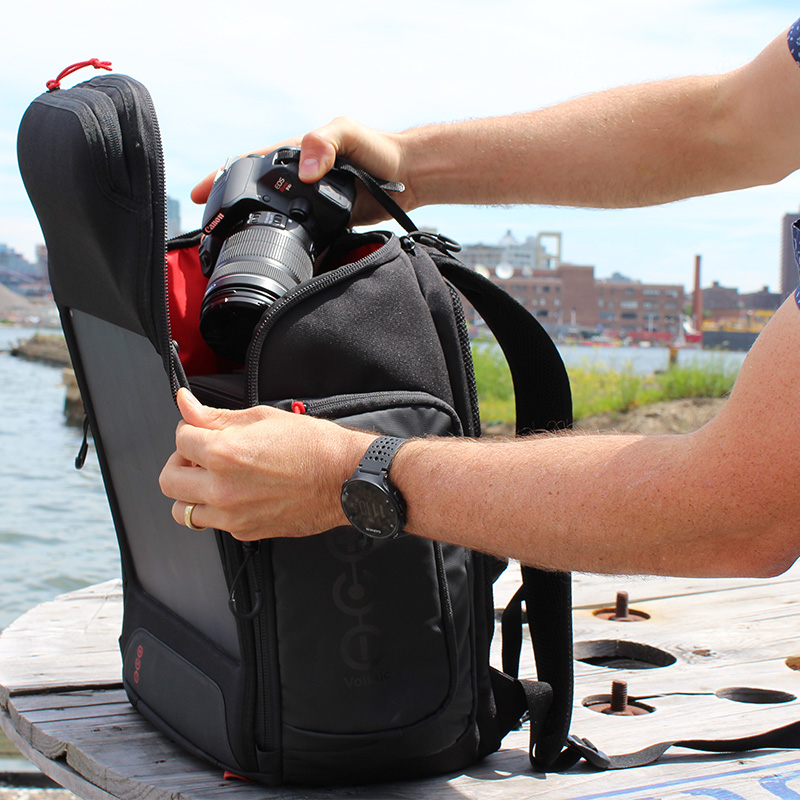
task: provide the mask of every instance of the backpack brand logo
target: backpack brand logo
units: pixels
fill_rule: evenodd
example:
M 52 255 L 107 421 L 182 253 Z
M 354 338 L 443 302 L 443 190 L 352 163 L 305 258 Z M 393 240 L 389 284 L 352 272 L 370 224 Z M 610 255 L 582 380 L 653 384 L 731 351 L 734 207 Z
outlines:
M 349 529 L 341 527 L 328 538 L 330 553 L 345 566 L 332 585 L 332 599 L 336 608 L 352 620 L 353 624 L 346 631 L 340 640 L 339 653 L 346 666 L 361 673 L 376 669 L 383 656 L 382 631 L 368 618 L 378 603 L 378 587 L 376 577 L 361 564 L 372 548 L 373 542 Z M 389 678 L 389 673 L 384 670 L 368 675 L 359 674 L 346 678 L 345 683 L 350 688 L 360 688 Z
M 134 667 L 133 680 L 135 684 L 138 684 L 140 679 L 140 673 L 142 666 L 142 661 L 144 654 L 144 650 L 142 645 L 137 646 L 136 658 L 134 662 Z
M 377 684 L 390 679 L 392 674 L 388 671 L 373 674 L 363 675 L 352 675 L 344 679 L 345 685 L 349 688 L 360 688 Z

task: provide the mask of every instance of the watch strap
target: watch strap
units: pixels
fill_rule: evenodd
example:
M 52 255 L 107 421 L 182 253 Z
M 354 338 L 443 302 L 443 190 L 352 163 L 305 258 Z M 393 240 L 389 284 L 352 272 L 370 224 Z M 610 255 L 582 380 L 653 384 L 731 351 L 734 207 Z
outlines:
M 379 474 L 383 471 L 388 475 L 392 460 L 400 446 L 405 443 L 406 439 L 397 437 L 387 436 L 380 436 L 371 443 L 364 455 L 359 465 L 359 470 L 375 474 Z

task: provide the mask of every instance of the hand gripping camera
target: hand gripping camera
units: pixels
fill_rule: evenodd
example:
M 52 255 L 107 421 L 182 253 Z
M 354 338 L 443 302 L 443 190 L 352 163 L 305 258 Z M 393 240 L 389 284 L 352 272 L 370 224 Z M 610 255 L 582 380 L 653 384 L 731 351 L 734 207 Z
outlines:
M 203 273 L 209 280 L 201 307 L 200 332 L 209 345 L 218 355 L 237 363 L 243 363 L 254 328 L 264 311 L 293 287 L 311 278 L 315 259 L 348 225 L 356 194 L 354 175 L 335 167 L 317 183 L 307 185 L 298 179 L 298 148 L 283 148 L 266 156 L 254 155 L 230 160 L 214 182 L 205 210 L 202 228 L 205 235 L 200 247 L 200 257 Z

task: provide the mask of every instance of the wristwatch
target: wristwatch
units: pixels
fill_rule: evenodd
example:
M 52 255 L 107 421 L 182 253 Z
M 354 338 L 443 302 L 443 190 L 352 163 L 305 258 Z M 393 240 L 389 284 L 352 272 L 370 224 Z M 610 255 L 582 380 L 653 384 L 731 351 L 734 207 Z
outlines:
M 377 539 L 396 538 L 402 534 L 406 519 L 406 505 L 401 493 L 388 478 L 393 457 L 406 439 L 388 436 L 381 436 L 372 442 L 352 476 L 342 485 L 341 500 L 342 508 L 351 525 L 364 535 Z

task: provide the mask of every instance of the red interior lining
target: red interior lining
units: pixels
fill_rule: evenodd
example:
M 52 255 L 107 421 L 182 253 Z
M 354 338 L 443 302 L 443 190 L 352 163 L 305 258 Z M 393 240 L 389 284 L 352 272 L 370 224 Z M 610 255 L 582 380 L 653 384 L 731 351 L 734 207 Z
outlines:
M 208 281 L 202 273 L 197 247 L 186 247 L 167 251 L 170 326 L 172 338 L 178 343 L 181 362 L 187 375 L 192 376 L 232 371 L 237 366 L 217 356 L 200 335 L 199 328 L 200 309 Z M 334 269 L 359 260 L 379 249 L 382 245 L 378 243 L 363 244 L 349 252 L 337 262 L 330 266 L 326 265 L 327 269 Z

